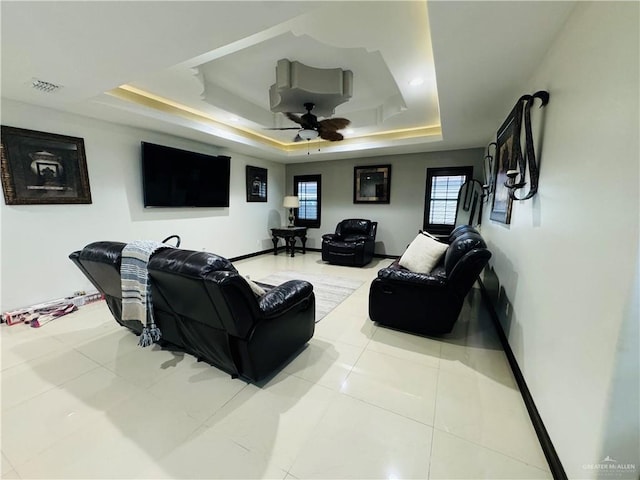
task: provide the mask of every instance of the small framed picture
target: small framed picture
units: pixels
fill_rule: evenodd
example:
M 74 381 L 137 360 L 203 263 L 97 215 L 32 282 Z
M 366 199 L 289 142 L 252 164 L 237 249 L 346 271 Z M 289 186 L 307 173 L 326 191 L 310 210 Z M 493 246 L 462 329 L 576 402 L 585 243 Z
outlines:
M 47 204 L 92 204 L 83 138 L 79 138 L 11 127 L 1 126 L 1 179 L 6 205 Z
M 374 166 L 358 166 L 354 167 L 354 180 L 353 203 L 363 203 L 386 204 L 390 203 L 390 189 L 391 165 L 376 165 Z
M 267 169 L 246 165 L 246 202 L 267 202 Z

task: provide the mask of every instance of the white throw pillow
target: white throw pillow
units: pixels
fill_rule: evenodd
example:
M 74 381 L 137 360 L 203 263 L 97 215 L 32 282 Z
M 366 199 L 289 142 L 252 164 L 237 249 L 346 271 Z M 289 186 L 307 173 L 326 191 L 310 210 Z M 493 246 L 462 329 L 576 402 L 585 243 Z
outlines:
M 430 233 L 426 231 L 421 231 L 419 232 L 423 235 L 425 235 L 437 241 L 439 241 L 437 237 L 436 237 Z
M 430 273 L 448 247 L 448 245 L 435 240 L 429 236 L 422 234 L 418 234 L 408 247 L 400 259 L 398 264 L 413 272 L 420 273 Z
M 245 276 L 244 278 L 249 285 L 252 291 L 256 297 L 260 297 L 266 293 L 266 291 L 261 287 L 250 279 L 250 278 Z

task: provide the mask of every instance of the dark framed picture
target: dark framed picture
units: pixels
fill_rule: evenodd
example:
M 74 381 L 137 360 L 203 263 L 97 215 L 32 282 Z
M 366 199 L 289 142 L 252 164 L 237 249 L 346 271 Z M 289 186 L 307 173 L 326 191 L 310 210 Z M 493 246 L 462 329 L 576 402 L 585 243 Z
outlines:
M 354 167 L 354 180 L 353 203 L 369 203 L 386 204 L 390 203 L 390 191 L 391 165 L 376 165 L 374 166 L 358 166 Z
M 510 224 L 513 199 L 509 196 L 509 190 L 505 184 L 508 179 L 506 173 L 514 167 L 515 161 L 514 150 L 519 147 L 519 134 L 520 130 L 519 126 L 520 118 L 518 114 L 518 109 L 514 108 L 497 132 L 497 142 L 495 157 L 495 164 L 494 168 L 495 174 L 493 185 L 494 185 L 494 191 L 492 207 L 490 215 L 490 219 L 506 224 Z
M 246 165 L 246 202 L 267 202 L 267 169 Z
M 83 138 L 79 138 L 12 127 L 1 126 L 1 179 L 6 205 L 47 204 L 92 204 Z

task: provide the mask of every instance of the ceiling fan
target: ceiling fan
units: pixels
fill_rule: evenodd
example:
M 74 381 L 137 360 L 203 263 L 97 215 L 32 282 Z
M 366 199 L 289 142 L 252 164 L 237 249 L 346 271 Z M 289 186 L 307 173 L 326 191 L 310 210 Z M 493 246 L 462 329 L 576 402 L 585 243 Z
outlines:
M 301 125 L 297 127 L 270 128 L 270 130 L 299 130 L 294 140 L 296 142 L 304 140 L 311 140 L 319 137 L 325 140 L 332 141 L 339 141 L 344 139 L 343 135 L 336 131 L 345 128 L 350 124 L 350 120 L 343 118 L 331 118 L 318 121 L 316 116 L 310 112 L 316 106 L 312 103 L 304 103 L 304 107 L 308 113 L 301 115 L 285 112 L 285 115 L 292 121 Z

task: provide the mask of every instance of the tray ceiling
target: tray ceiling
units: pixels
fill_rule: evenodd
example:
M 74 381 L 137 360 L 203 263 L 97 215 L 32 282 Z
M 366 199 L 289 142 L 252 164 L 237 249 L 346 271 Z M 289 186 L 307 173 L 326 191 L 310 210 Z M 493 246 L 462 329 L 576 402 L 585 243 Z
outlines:
M 494 100 L 519 93 L 516 88 L 526 79 L 573 7 L 572 2 L 427 2 L 412 1 L 324 2 L 167 2 L 2 2 L 2 65 L 3 97 L 196 139 L 279 161 L 293 162 L 408 151 L 421 151 L 482 146 L 510 107 Z M 282 113 L 271 111 L 269 89 L 276 81 L 276 64 L 283 58 L 315 68 L 353 71 L 352 97 L 335 107 L 334 115 L 352 120 L 343 142 L 315 141 L 313 157 L 305 144 L 291 142 L 296 131 L 265 130 L 274 127 L 295 127 Z M 29 88 L 33 77 L 62 86 L 55 93 L 45 94 Z M 528 18 L 526 24 L 510 22 L 513 18 Z M 504 38 L 513 38 L 516 45 L 504 45 Z M 499 32 L 489 26 L 501 24 Z

